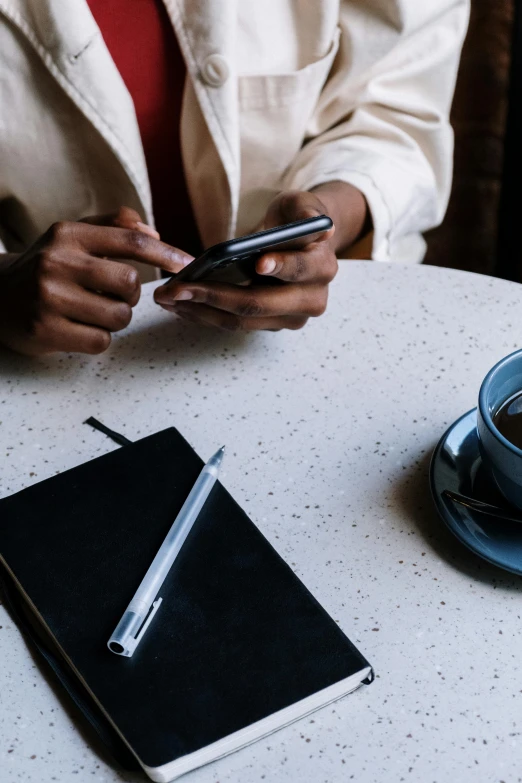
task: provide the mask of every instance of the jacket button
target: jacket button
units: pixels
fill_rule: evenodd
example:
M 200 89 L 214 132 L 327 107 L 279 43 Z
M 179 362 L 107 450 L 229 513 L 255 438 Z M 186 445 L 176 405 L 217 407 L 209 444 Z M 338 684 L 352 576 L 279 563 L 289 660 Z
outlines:
M 229 67 L 225 58 L 218 54 L 212 54 L 204 59 L 201 69 L 201 78 L 208 86 L 219 87 L 223 85 L 227 80 L 229 76 Z

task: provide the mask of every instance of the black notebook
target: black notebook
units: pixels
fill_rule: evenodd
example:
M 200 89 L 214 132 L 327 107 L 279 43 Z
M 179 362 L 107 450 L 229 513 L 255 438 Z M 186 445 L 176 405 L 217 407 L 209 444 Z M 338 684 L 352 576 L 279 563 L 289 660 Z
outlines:
M 171 428 L 116 450 L 24 490 L 0 501 L 0 560 L 15 591 L 45 634 L 50 633 L 53 648 L 69 672 L 61 681 L 74 680 L 125 749 L 155 781 L 167 781 L 233 751 L 346 694 L 373 677 L 370 666 L 223 487 L 217 482 L 159 594 L 164 600 L 132 659 L 110 653 L 106 643 L 133 595 L 204 464 L 179 433 Z

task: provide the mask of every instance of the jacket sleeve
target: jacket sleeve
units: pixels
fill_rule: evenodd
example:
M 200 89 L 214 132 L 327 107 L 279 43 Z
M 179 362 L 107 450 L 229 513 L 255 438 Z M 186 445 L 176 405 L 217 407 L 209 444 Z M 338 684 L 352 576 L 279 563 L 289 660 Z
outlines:
M 393 260 L 393 250 L 399 239 L 402 247 L 419 244 L 419 233 L 437 225 L 442 221 L 448 203 L 452 173 L 453 135 L 449 119 L 460 54 L 469 18 L 469 0 L 400 0 L 384 4 L 378 0 L 368 0 L 365 12 L 352 1 L 344 0 L 340 13 L 341 43 L 335 62 L 309 125 L 306 142 L 286 174 L 284 187 L 306 190 L 330 180 L 341 180 L 352 184 L 365 194 L 373 219 L 373 259 L 383 261 Z M 362 63 L 356 73 L 351 63 Z

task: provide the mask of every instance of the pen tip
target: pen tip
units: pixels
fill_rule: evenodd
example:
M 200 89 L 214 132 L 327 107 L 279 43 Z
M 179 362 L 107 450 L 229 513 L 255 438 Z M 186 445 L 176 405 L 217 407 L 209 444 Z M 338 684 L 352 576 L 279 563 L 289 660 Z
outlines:
M 225 446 L 223 445 L 220 449 L 221 452 L 224 452 L 225 450 Z

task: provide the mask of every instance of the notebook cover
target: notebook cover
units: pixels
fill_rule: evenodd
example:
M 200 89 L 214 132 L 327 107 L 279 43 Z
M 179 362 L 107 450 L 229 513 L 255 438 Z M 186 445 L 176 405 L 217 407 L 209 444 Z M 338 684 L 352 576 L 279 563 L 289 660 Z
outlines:
M 110 653 L 105 644 L 151 562 L 204 464 L 176 429 L 170 428 L 41 482 L 0 501 L 0 556 L 21 586 L 68 659 L 144 765 L 153 769 L 200 749 L 363 669 L 367 662 L 307 590 L 220 483 L 216 484 L 160 592 L 163 602 L 134 656 L 128 660 Z

